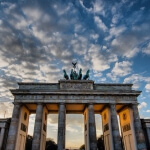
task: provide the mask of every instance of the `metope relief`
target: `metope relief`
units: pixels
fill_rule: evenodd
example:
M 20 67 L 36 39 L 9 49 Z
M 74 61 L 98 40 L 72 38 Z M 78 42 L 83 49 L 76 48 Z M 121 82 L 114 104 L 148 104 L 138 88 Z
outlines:
M 66 90 L 66 89 L 69 90 L 92 90 L 93 88 L 92 84 L 90 83 L 61 83 L 60 88 Z

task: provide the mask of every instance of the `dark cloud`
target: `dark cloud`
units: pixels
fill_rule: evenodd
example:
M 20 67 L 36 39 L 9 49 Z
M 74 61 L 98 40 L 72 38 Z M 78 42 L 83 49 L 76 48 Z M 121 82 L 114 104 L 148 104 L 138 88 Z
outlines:
M 149 11 L 142 4 L 142 8 L 138 5 L 139 1 L 101 1 L 95 0 L 89 1 L 57 0 L 59 1 L 51 0 L 27 0 L 15 1 L 7 0 L 5 1 L 0 1 L 0 35 L 1 39 L 0 44 L 1 73 L 1 85 L 6 88 L 17 87 L 16 81 L 35 81 L 39 82 L 56 81 L 61 78 L 63 78 L 62 69 L 65 68 L 69 74 L 70 73 L 71 63 L 74 58 L 78 58 L 78 68 L 83 68 L 83 74 L 90 68 L 95 70 L 91 74 L 96 71 L 103 72 L 112 68 L 112 63 L 118 60 L 120 56 L 133 57 L 140 51 L 140 47 L 142 43 L 149 39 Z M 107 41 L 104 39 L 109 37 Z
M 127 31 L 115 39 L 113 40 L 111 44 L 112 48 L 113 51 L 118 53 L 122 56 L 124 56 L 130 58 L 134 57 L 140 50 L 141 48 L 141 44 L 145 43 L 146 41 L 150 39 L 150 32 L 148 28 L 149 28 L 149 24 L 148 23 L 144 23 L 138 26 L 133 26 L 132 29 L 127 30 Z
M 120 81 L 129 82 L 133 81 L 138 89 L 140 86 L 139 81 L 149 85 L 149 78 L 137 75 L 136 76 L 131 74 L 137 72 L 137 69 L 134 70 L 134 61 L 131 66 L 133 59 L 140 51 L 142 46 L 142 51 L 145 55 L 149 54 L 148 47 L 149 49 L 150 32 L 149 28 L 150 14 L 148 0 L 143 1 L 137 0 L 132 1 L 128 0 L 113 0 L 109 1 L 99 0 L 76 0 L 22 0 L 1 0 L 0 3 L 0 66 L 0 114 L 4 114 L 7 110 L 7 116 L 11 116 L 13 105 L 9 102 L 13 102 L 13 97 L 9 90 L 13 88 L 18 88 L 17 82 L 58 82 L 58 80 L 63 78 L 63 74 L 62 69 L 65 69 L 69 75 L 72 67 L 71 63 L 73 59 L 77 59 L 78 63 L 77 69 L 83 68 L 83 76 L 89 68 L 90 70 L 90 78 L 96 82 L 115 82 Z M 83 124 L 83 117 L 77 115 L 73 117 L 68 115 L 67 126 L 68 132 L 73 132 L 78 134 L 83 127 L 81 125 L 81 121 Z M 58 120 L 58 115 L 51 115 L 49 118 L 49 123 L 55 127 Z M 128 62 L 124 67 L 124 61 Z M 136 82 L 132 80 L 136 78 Z M 131 61 L 127 60 L 129 57 Z M 72 127 L 75 125 L 77 128 Z M 73 125 L 69 124 L 71 122 Z

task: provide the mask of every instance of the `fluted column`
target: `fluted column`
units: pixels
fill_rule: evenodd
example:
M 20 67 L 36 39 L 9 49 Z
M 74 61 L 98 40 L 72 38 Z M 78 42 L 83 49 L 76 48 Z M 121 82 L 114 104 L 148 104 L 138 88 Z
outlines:
M 123 150 L 121 142 L 121 137 L 120 136 L 118 122 L 116 109 L 115 105 L 116 106 L 115 104 L 110 104 L 110 110 L 111 120 L 112 134 L 113 140 L 114 150 Z
M 89 124 L 89 140 L 90 150 L 97 150 L 97 145 L 96 132 L 95 117 L 94 111 L 93 104 L 89 104 L 88 109 Z
M 11 120 L 11 122 L 8 135 L 7 143 L 6 150 L 15 150 L 15 147 L 17 135 L 19 122 L 20 111 L 21 105 L 17 103 L 15 103 L 14 106 L 13 112 Z
M 137 104 L 132 104 L 132 107 L 131 105 L 133 112 L 133 118 L 134 122 L 133 120 L 134 124 L 135 134 L 137 145 L 137 149 L 140 150 L 147 150 L 146 145 L 144 134 L 142 129 L 141 122 L 139 115 L 138 108 L 137 109 Z
M 3 128 L 5 127 L 1 128 L 0 137 L 0 150 L 2 149 L 3 142 L 5 133 L 5 128 Z
M 32 150 L 39 150 L 40 149 L 41 137 L 42 124 L 43 110 L 43 106 L 40 102 L 38 105 L 37 103 L 36 114 L 35 122 L 34 129 L 33 139 L 32 146 Z
M 58 135 L 57 140 L 58 150 L 64 150 L 65 148 L 65 132 L 66 128 L 65 130 L 66 126 L 66 122 L 65 124 L 66 120 L 66 111 L 65 104 L 61 103 L 63 104 L 59 104 L 59 112 L 58 116 L 59 114 L 58 119 Z

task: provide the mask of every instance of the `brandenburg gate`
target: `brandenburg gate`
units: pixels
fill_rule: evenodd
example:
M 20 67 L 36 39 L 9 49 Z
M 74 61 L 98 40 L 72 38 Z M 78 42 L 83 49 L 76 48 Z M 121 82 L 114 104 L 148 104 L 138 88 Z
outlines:
M 95 83 L 91 80 L 86 80 L 86 78 L 81 79 L 73 80 L 73 76 L 68 79 L 66 72 L 64 72 L 64 77 L 67 79 L 60 80 L 56 83 L 18 83 L 20 89 L 10 90 L 14 96 L 14 106 L 11 123 L 9 131 L 6 150 L 25 150 L 25 143 L 28 129 L 29 115 L 32 113 L 36 113 L 32 147 L 32 150 L 45 150 L 46 139 L 47 121 L 47 115 L 50 113 L 58 113 L 58 134 L 57 138 L 58 150 L 64 150 L 65 146 L 66 114 L 84 114 L 84 130 L 85 150 L 97 150 L 96 126 L 95 125 L 95 114 L 98 114 L 102 116 L 102 124 L 104 139 L 105 150 L 146 150 L 146 146 L 137 106 L 138 105 L 137 98 L 141 92 L 139 91 L 132 90 L 132 84 L 107 84 Z M 120 129 L 118 128 L 120 123 Z

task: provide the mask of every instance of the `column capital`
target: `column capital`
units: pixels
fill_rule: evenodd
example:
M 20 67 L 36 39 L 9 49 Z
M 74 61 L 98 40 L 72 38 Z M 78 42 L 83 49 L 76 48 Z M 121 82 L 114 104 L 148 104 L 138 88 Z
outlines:
M 64 105 L 66 104 L 62 102 L 60 103 L 58 104 L 60 105 Z
M 19 105 L 22 106 L 22 103 L 16 102 L 11 102 L 15 105 Z
M 137 103 L 135 103 L 128 104 L 132 106 L 133 105 L 139 105 L 139 103 L 135 102 Z
M 38 101 L 37 105 L 45 105 L 43 103 L 39 102 Z
M 112 112 L 112 109 L 116 111 L 116 103 L 111 103 L 110 102 L 109 107 Z
M 95 105 L 92 103 L 88 103 L 88 105 Z
M 140 104 L 138 103 L 131 103 L 127 105 L 129 109 L 130 107 L 132 109 L 133 106 L 137 106 L 136 107 Z
M 109 106 L 116 105 L 116 103 L 109 103 Z
M 63 106 L 66 108 L 66 103 L 60 103 L 59 102 L 58 107 Z
M 47 108 L 48 111 L 47 105 L 44 103 L 39 102 L 35 104 L 37 104 L 38 107 L 38 105 L 42 105 L 42 106 Z

